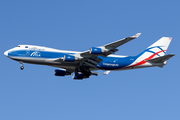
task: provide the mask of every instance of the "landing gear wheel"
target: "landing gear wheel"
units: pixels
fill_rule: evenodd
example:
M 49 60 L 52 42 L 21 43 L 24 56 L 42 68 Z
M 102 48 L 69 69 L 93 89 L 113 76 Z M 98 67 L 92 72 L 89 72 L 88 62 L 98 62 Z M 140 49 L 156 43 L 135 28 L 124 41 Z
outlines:
M 24 66 L 21 66 L 20 69 L 23 70 L 24 68 Z
M 78 76 L 78 68 L 76 68 L 75 71 L 75 76 Z
M 23 63 L 24 62 L 20 61 L 21 66 L 20 69 L 23 70 L 24 68 Z
M 91 75 L 91 71 L 88 69 L 86 69 L 84 73 L 84 75 L 89 77 Z
M 84 76 L 90 77 L 89 76 L 91 75 L 91 71 L 89 70 L 90 69 L 84 66 L 81 66 L 80 69 Z

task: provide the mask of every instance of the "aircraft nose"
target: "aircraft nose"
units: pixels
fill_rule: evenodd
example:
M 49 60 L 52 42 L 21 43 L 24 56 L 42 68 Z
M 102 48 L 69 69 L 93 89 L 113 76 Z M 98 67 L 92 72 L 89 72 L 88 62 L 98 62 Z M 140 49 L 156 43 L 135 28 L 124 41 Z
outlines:
M 4 54 L 6 56 L 8 56 L 8 51 L 5 51 Z

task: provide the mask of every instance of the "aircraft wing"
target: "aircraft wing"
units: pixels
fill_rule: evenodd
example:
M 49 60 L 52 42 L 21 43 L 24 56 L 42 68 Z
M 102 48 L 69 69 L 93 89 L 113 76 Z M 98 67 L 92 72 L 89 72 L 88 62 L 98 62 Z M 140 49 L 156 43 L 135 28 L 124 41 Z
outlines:
M 119 50 L 117 49 L 116 48 L 136 38 L 140 36 L 141 33 L 138 33 L 133 36 L 129 36 L 131 37 L 124 38 L 120 40 L 118 40 L 114 42 L 107 44 L 103 46 L 98 47 L 96 48 L 100 48 L 100 49 L 105 51 L 100 54 L 98 54 L 94 55 L 96 54 L 91 54 L 91 50 L 86 50 L 88 51 L 83 52 L 80 54 L 82 57 L 86 57 L 90 58 L 94 56 L 101 56 L 105 57 Z
M 129 36 L 131 37 L 124 38 L 120 40 L 118 40 L 114 42 L 107 44 L 103 46 L 90 48 L 90 50 L 85 51 L 81 53 L 79 53 L 74 56 L 83 58 L 83 61 L 82 59 L 80 63 L 82 66 L 82 64 L 86 66 L 88 66 L 92 68 L 96 68 L 96 65 L 100 63 L 102 60 L 96 56 L 108 57 L 107 56 L 111 54 L 112 54 L 117 51 L 119 50 L 115 48 L 117 48 L 118 47 L 138 37 L 140 37 L 138 36 L 142 33 L 138 33 L 133 36 Z M 95 52 L 101 52 L 99 53 L 95 54 L 97 53 Z M 92 51 L 93 50 L 95 51 Z M 93 53 L 94 52 L 96 53 Z
M 126 43 L 127 42 L 128 42 L 140 36 L 141 33 L 138 33 L 133 36 L 128 37 L 114 42 L 104 45 L 105 48 L 109 49 L 113 49 L 118 47 Z

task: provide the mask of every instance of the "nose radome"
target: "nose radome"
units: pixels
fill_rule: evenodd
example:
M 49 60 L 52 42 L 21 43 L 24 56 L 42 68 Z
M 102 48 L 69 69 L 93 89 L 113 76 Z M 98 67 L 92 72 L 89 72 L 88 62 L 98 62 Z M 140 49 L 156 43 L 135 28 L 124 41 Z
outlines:
M 6 56 L 8 56 L 8 51 L 5 51 L 4 54 Z

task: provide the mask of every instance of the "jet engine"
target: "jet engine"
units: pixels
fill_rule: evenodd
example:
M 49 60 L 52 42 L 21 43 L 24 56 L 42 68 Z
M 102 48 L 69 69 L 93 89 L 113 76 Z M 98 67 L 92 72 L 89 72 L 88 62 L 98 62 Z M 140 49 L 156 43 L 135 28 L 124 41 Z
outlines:
M 90 50 L 90 54 L 99 54 L 109 51 L 108 49 L 99 48 L 95 47 L 91 47 Z
M 64 55 L 63 60 L 63 61 L 68 62 L 74 62 L 75 60 L 75 56 L 68 55 Z
M 56 69 L 54 72 L 55 76 L 60 76 L 71 75 L 71 73 L 64 70 L 60 70 Z
M 64 57 L 60 58 L 65 62 L 73 62 L 77 60 L 81 60 L 82 58 L 77 57 L 70 55 L 64 55 Z

